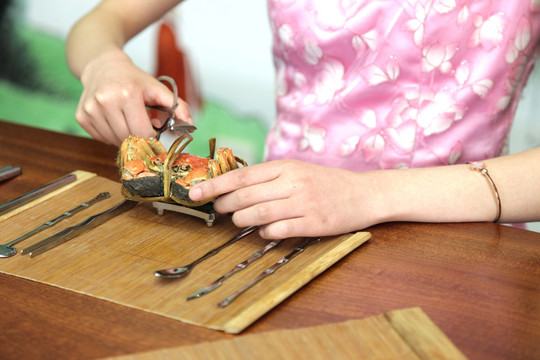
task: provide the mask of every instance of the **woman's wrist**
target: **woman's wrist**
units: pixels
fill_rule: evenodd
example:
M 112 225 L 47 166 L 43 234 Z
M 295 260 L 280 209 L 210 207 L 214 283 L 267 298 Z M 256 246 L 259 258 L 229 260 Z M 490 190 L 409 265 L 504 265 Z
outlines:
M 128 55 L 124 53 L 122 49 L 115 48 L 111 48 L 103 51 L 86 63 L 86 64 L 82 69 L 80 77 L 80 82 L 84 85 L 88 79 L 89 80 L 95 77 L 95 72 L 103 68 L 110 68 L 112 64 L 121 64 L 120 66 L 128 65 L 130 66 L 133 64 L 131 60 Z
M 351 191 L 346 193 L 351 195 L 350 197 L 353 207 L 350 212 L 353 216 L 349 221 L 357 222 L 359 227 L 363 227 L 386 222 L 393 221 L 399 218 L 398 211 L 393 200 L 394 175 L 396 171 L 376 170 L 377 171 L 359 172 L 354 174 L 354 182 Z

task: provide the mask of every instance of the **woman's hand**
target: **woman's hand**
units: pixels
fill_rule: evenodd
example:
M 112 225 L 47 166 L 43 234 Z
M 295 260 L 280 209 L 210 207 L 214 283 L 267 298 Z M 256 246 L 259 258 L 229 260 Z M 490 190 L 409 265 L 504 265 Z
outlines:
M 135 135 L 145 138 L 156 135 L 151 122 L 157 127 L 161 126 L 166 118 L 150 120 L 145 105 L 160 105 L 166 107 L 171 107 L 173 100 L 173 94 L 165 85 L 133 64 L 126 54 L 118 50 L 112 50 L 103 53 L 91 61 L 84 70 L 81 77 L 81 81 L 84 87 L 75 116 L 81 127 L 97 140 L 119 146 L 123 140 L 130 135 Z M 189 107 L 184 101 L 180 100 L 175 112 L 176 117 L 192 124 Z
M 173 100 L 173 95 L 164 84 L 134 65 L 122 49 L 129 40 L 148 26 L 161 18 L 182 0 L 143 1 L 121 0 L 103 0 L 87 14 L 77 21 L 70 31 L 66 40 L 66 58 L 70 69 L 75 76 L 81 80 L 84 88 L 75 116 L 80 125 L 94 138 L 103 142 L 118 145 L 131 134 L 146 138 L 155 134 L 145 106 L 156 105 L 171 107 Z M 185 102 L 180 101 L 175 113 L 177 118 L 192 123 L 188 106 Z M 160 120 L 153 120 L 155 125 L 159 126 L 164 122 L 164 118 Z
M 254 225 L 262 225 L 261 236 L 270 239 L 304 236 L 319 236 L 340 234 L 360 229 L 378 222 L 375 210 L 377 206 L 372 207 L 369 212 L 361 209 L 370 208 L 359 199 L 361 193 L 363 201 L 373 200 L 375 204 L 378 197 L 368 173 L 360 174 L 336 168 L 331 168 L 293 160 L 279 160 L 237 169 L 201 183 L 192 188 L 190 192 L 191 199 L 198 200 L 219 196 L 215 201 L 214 208 L 221 213 L 233 213 L 232 220 L 239 227 Z

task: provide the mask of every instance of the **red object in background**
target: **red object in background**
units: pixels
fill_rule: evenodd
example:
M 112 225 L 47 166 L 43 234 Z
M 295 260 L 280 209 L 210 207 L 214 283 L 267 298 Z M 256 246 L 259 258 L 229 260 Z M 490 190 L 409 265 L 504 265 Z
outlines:
M 192 111 L 199 109 L 202 105 L 202 101 L 201 96 L 192 74 L 187 57 L 177 40 L 175 28 L 171 19 L 167 19 L 162 22 L 159 29 L 157 51 L 157 67 L 155 75 L 158 76 L 165 75 L 173 78 L 177 85 L 179 97 L 188 103 Z M 151 116 L 156 117 L 155 110 L 152 110 Z M 164 83 L 170 88 L 170 84 Z

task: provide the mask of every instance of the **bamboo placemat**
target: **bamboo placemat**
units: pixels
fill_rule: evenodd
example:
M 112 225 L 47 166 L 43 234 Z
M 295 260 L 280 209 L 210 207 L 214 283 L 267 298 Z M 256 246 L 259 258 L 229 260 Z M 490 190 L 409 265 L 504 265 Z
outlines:
M 304 239 L 289 239 L 274 250 L 225 282 L 221 287 L 200 299 L 186 301 L 187 296 L 218 278 L 268 243 L 254 233 L 225 249 L 220 253 L 196 266 L 190 275 L 182 279 L 161 279 L 154 276 L 153 271 L 187 264 L 234 236 L 239 232 L 227 216 L 218 217 L 211 228 L 202 219 L 172 212 L 159 216 L 150 203 L 141 203 L 136 207 L 69 241 L 34 258 L 21 255 L 0 259 L 0 272 L 34 280 L 197 325 L 237 334 L 326 269 L 370 238 L 370 233 L 358 233 L 326 238 L 307 249 L 278 271 L 246 292 L 225 309 L 216 306 L 222 300 L 294 249 Z M 80 222 L 89 216 L 107 209 L 123 200 L 119 183 L 96 176 L 89 176 L 86 180 L 0 222 L 6 243 L 104 191 L 111 192 L 111 198 L 100 202 L 68 219 L 17 245 L 20 250 L 66 227 Z
M 419 307 L 410 309 L 396 310 L 364 319 L 290 330 L 283 330 L 246 335 L 218 341 L 111 358 L 117 360 L 177 359 L 192 360 L 198 359 L 229 360 L 245 360 L 304 359 L 317 360 L 338 359 L 342 360 L 403 359 L 448 359 L 455 360 L 467 359 Z

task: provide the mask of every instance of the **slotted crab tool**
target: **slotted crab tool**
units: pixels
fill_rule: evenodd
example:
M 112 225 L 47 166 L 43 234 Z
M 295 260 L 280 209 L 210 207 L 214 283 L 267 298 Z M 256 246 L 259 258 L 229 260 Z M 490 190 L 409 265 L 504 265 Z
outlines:
M 156 110 L 164 112 L 168 114 L 168 119 L 160 128 L 154 127 L 157 133 L 155 137 L 159 140 L 162 133 L 168 130 L 179 135 L 192 139 L 191 134 L 187 131 L 192 131 L 197 129 L 195 126 L 176 118 L 175 111 L 178 105 L 178 91 L 176 83 L 172 77 L 166 76 L 160 76 L 157 80 L 169 82 L 173 90 L 174 98 L 173 105 L 169 108 L 157 105 L 155 106 L 148 105 L 147 107 Z
M 116 216 L 135 207 L 139 202 L 129 200 L 125 200 L 120 203 L 100 213 L 91 216 L 78 224 L 67 228 L 41 241 L 22 250 L 21 249 L 21 254 L 27 254 L 31 257 L 44 253 L 46 251 L 64 243 L 91 229 L 95 228 Z

